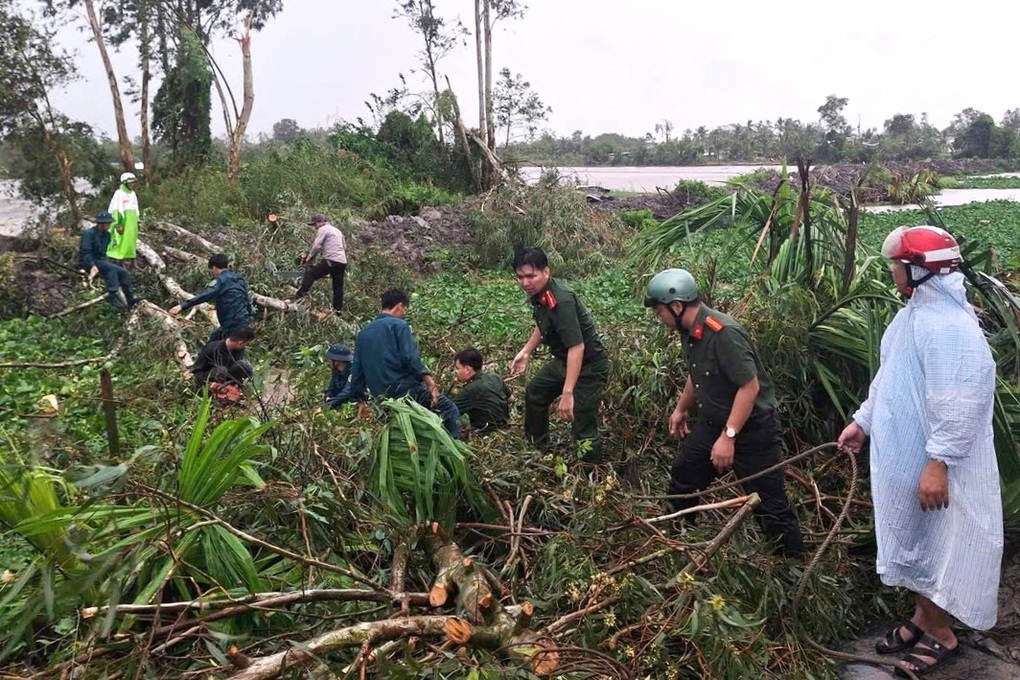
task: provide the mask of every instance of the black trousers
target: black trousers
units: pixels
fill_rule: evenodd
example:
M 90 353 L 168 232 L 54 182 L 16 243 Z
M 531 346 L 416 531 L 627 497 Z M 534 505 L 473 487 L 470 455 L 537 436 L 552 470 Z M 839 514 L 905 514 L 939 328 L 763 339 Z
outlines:
M 328 275 L 332 278 L 332 306 L 337 313 L 343 309 L 344 284 L 346 264 L 324 259 L 306 269 L 301 285 L 296 295 L 299 298 L 307 294 L 310 290 L 315 281 Z
M 795 555 L 803 552 L 803 540 L 798 521 L 785 492 L 783 471 L 780 469 L 743 484 L 746 493 L 757 493 L 762 500 L 755 513 L 765 533 L 782 554 Z M 711 462 L 711 449 L 725 427 L 725 423 L 715 423 L 701 417 L 695 424 L 685 440 L 681 451 L 672 467 L 669 494 L 688 494 L 704 490 L 715 480 L 718 474 Z M 773 411 L 752 415 L 735 440 L 733 468 L 738 478 L 744 478 L 776 464 L 781 460 L 782 430 L 778 414 Z M 678 510 L 695 506 L 704 501 L 698 499 L 672 500 L 673 507 Z
M 133 294 L 130 274 L 125 268 L 110 260 L 99 260 L 94 264 L 104 279 L 110 303 L 117 307 L 123 306 L 117 296 L 118 290 L 122 290 L 128 304 L 133 305 L 136 299 Z

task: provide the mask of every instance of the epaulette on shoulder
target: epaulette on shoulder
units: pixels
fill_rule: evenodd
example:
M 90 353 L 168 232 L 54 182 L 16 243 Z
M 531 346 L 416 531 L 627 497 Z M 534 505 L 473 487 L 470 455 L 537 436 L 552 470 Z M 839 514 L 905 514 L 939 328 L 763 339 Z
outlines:
M 705 325 L 713 331 L 718 333 L 724 328 L 724 324 L 716 318 L 708 315 L 705 319 Z

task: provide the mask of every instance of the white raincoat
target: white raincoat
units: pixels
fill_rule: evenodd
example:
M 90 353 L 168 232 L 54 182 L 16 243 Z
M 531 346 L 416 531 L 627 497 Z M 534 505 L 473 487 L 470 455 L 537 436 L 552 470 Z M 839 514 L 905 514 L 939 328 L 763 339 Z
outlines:
M 886 585 L 903 587 L 924 596 L 968 626 L 984 631 L 995 625 L 1003 541 L 1003 523 L 998 471 L 993 442 L 992 416 L 996 374 L 993 358 L 974 312 L 966 300 L 963 274 L 957 273 L 933 277 L 917 287 L 905 308 L 899 311 L 881 339 L 881 366 L 870 388 L 869 397 L 852 418 L 871 436 L 871 477 L 878 548 L 877 571 Z M 948 465 L 949 509 L 922 512 L 918 496 L 918 481 L 925 466 L 932 458 Z

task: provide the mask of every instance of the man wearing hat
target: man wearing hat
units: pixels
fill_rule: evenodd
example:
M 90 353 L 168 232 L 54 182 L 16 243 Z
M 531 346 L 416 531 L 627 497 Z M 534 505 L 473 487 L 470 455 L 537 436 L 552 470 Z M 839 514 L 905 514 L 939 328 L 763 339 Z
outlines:
M 113 216 L 113 226 L 110 230 L 110 243 L 107 253 L 107 257 L 131 269 L 135 258 L 139 227 L 139 210 L 138 197 L 134 190 L 136 179 L 134 173 L 126 172 L 120 176 L 120 186 L 111 200 L 108 211 Z
M 104 277 L 108 294 L 107 299 L 115 307 L 124 307 L 133 306 L 142 300 L 133 296 L 130 274 L 127 270 L 107 258 L 111 239 L 110 226 L 115 220 L 109 212 L 102 211 L 95 216 L 96 225 L 83 233 L 80 241 L 78 266 L 80 271 L 87 274 L 90 282 L 98 273 Z
M 328 348 L 326 356 L 331 365 L 332 371 L 331 379 L 324 395 L 324 401 L 327 408 L 337 408 L 346 403 L 354 402 L 352 391 L 349 379 L 350 375 L 350 367 L 354 360 L 354 354 L 345 343 L 335 343 Z
M 321 252 L 323 260 L 308 267 L 295 297 L 300 298 L 309 292 L 315 281 L 329 275 L 332 281 L 332 305 L 335 312 L 339 314 L 343 307 L 344 281 L 347 262 L 346 243 L 343 233 L 329 222 L 323 214 L 315 214 L 310 219 L 307 225 L 316 227 L 317 235 L 308 253 L 302 256 L 302 263 L 312 262 Z

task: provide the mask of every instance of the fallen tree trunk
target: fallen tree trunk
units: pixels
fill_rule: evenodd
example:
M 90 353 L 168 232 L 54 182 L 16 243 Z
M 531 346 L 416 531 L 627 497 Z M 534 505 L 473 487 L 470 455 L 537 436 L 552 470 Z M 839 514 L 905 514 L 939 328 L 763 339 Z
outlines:
M 175 235 L 190 242 L 210 254 L 220 253 L 222 248 L 202 237 L 184 228 L 174 224 L 166 222 L 155 222 L 152 226 L 158 230 Z
M 165 262 L 162 258 L 151 246 L 139 241 L 137 245 L 138 252 L 147 263 L 155 269 L 161 281 L 170 293 L 184 300 L 192 299 L 194 295 L 184 289 L 167 272 L 167 267 Z M 252 293 L 250 295 L 252 302 L 260 306 L 281 311 L 292 312 L 297 310 L 297 305 L 279 299 Z M 164 247 L 163 250 L 170 256 L 180 260 L 199 265 L 203 260 L 198 256 L 188 252 L 170 247 Z M 215 325 L 219 325 L 215 313 L 206 303 L 198 307 L 210 320 Z M 186 233 L 190 233 L 177 226 L 177 228 Z M 165 223 L 160 223 L 167 226 L 176 227 Z M 192 234 L 197 240 L 202 238 Z
M 308 664 L 324 653 L 345 648 L 373 645 L 390 640 L 414 637 L 442 638 L 447 623 L 457 617 L 447 616 L 420 616 L 363 623 L 331 631 L 300 644 L 300 649 L 286 650 L 266 657 L 251 659 L 250 665 L 231 676 L 235 680 L 268 680 L 278 677 L 284 670 Z
M 161 256 L 149 245 L 139 240 L 136 245 L 137 252 L 154 270 L 166 289 L 173 295 L 183 300 L 189 300 L 195 297 L 193 294 L 183 289 L 175 279 L 167 273 L 167 266 Z M 214 326 L 219 326 L 215 311 L 206 302 L 198 307 Z
M 300 649 L 290 649 L 265 657 L 245 660 L 250 665 L 231 676 L 235 680 L 270 680 L 279 676 L 284 670 L 309 664 L 326 653 L 340 649 L 356 647 L 370 647 L 382 642 L 413 637 L 437 638 L 444 637 L 457 645 L 468 645 L 490 649 L 503 649 L 513 656 L 528 663 L 536 674 L 549 675 L 558 664 L 558 655 L 552 646 L 541 646 L 532 639 L 521 639 L 518 625 L 523 607 L 507 608 L 496 625 L 476 628 L 466 621 L 455 616 L 420 616 L 361 623 L 329 632 L 300 644 Z
M 436 608 L 448 604 L 453 596 L 457 596 L 457 603 L 461 610 L 471 622 L 481 624 L 489 620 L 498 606 L 484 573 L 484 567 L 475 563 L 471 558 L 465 557 L 458 546 L 440 533 L 438 526 L 434 525 L 432 534 L 425 538 L 425 542 L 437 571 L 437 575 L 430 591 L 430 604 Z
M 288 604 L 331 601 L 347 602 L 354 601 L 365 601 L 387 603 L 396 603 L 406 598 L 415 605 L 427 605 L 427 593 L 398 593 L 381 590 L 351 589 L 318 589 L 290 592 L 270 592 L 254 594 L 242 598 L 213 600 L 199 600 L 154 604 L 121 604 L 113 606 L 102 606 L 86 607 L 80 610 L 83 619 L 110 613 L 117 615 L 149 615 L 185 612 L 199 612 L 237 608 L 248 610 L 259 607 L 266 608 Z
M 174 348 L 175 357 L 182 369 L 185 379 L 190 379 L 189 368 L 195 362 L 187 346 L 181 338 L 179 332 L 180 328 L 176 321 L 163 309 L 147 301 L 142 301 L 134 307 L 135 313 L 129 319 L 127 323 L 128 329 L 132 330 L 137 324 L 140 317 L 145 316 L 158 321 L 168 333 L 172 334 L 176 340 Z
M 504 608 L 493 594 L 484 567 L 462 553 L 457 544 L 445 537 L 435 523 L 430 535 L 425 538 L 425 544 L 438 571 L 436 578 L 429 595 L 429 603 L 435 607 L 445 605 L 455 593 L 458 607 L 468 620 L 458 619 L 447 625 L 446 636 L 459 644 L 474 644 L 502 649 L 540 675 L 552 673 L 559 665 L 555 643 L 549 638 L 538 635 L 529 629 L 534 607 L 529 603 L 518 606 Z
M 281 311 L 289 312 L 293 312 L 297 311 L 297 306 L 293 303 L 288 303 L 282 300 L 254 293 L 251 293 L 252 302 L 260 306 Z
M 199 256 L 186 251 L 169 246 L 164 245 L 162 249 L 162 255 L 191 264 L 199 265 L 205 263 L 205 260 Z

